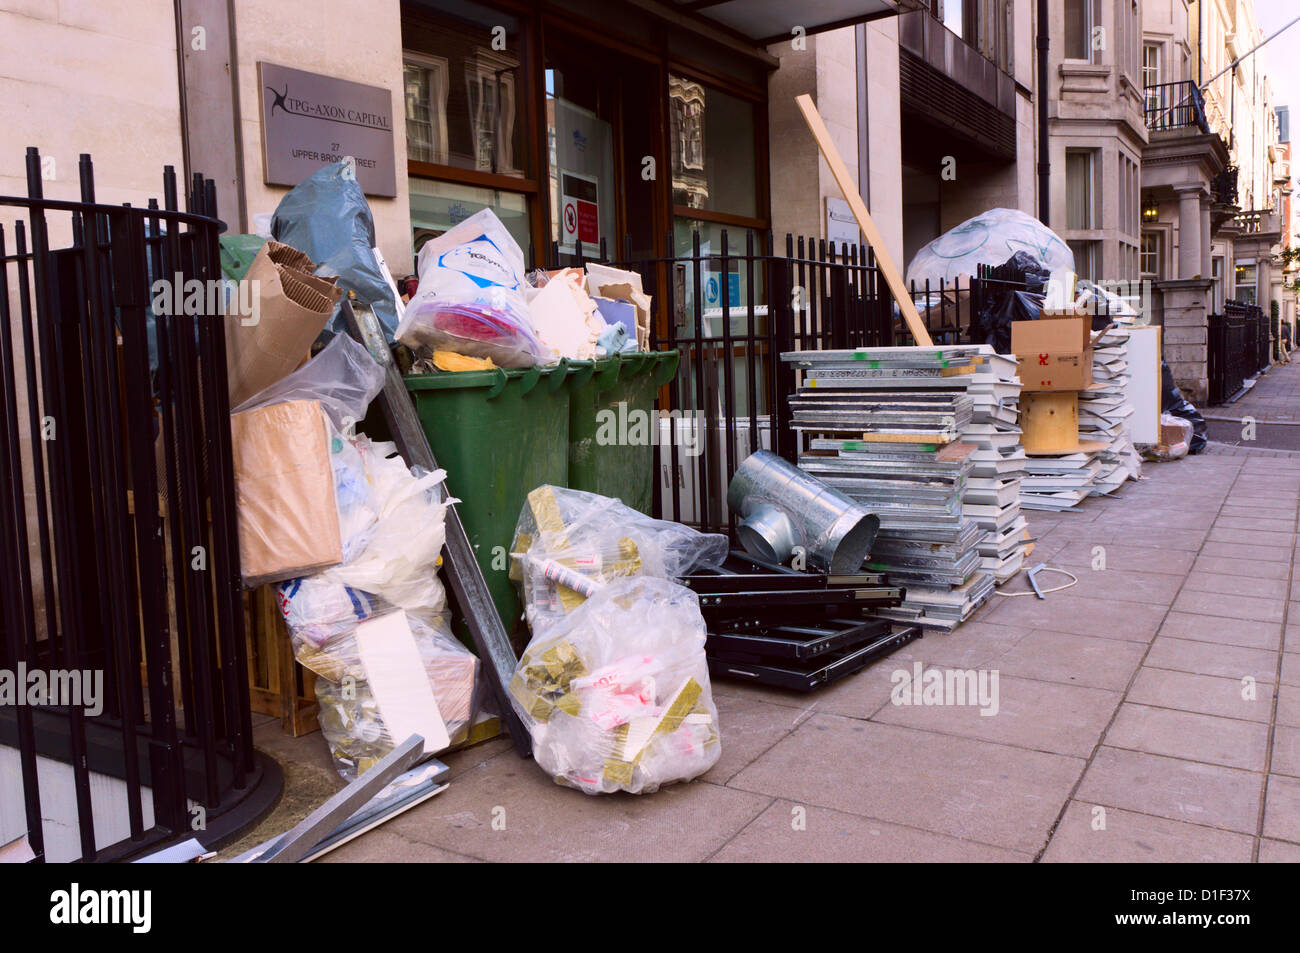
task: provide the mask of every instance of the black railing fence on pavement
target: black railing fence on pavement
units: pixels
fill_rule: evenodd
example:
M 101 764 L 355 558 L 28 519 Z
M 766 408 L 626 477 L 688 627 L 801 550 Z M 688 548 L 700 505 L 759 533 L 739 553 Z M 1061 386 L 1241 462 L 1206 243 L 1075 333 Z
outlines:
M 1246 380 L 1270 365 L 1271 334 L 1268 316 L 1257 306 L 1233 300 L 1226 300 L 1222 314 L 1210 314 L 1207 321 L 1207 370 L 1208 386 L 1207 403 L 1211 405 L 1223 404 L 1238 391 Z
M 181 211 L 175 172 L 164 170 L 163 200 L 142 208 L 97 203 L 91 157 L 80 157 L 80 201 L 44 198 L 41 155 L 29 148 L 26 159 L 28 196 L 0 198 L 0 302 L 0 571 L 4 577 L 4 638 L 0 645 L 0 669 L 46 673 L 83 689 L 102 677 L 102 705 L 69 704 L 71 696 L 48 694 L 0 708 L 0 746 L 18 750 L 22 778 L 0 775 L 0 795 L 24 802 L 27 841 L 39 860 L 117 860 L 179 836 L 214 834 L 280 781 L 279 769 L 253 752 L 235 514 L 223 319 L 219 313 L 153 315 L 152 280 L 216 282 L 220 277 L 214 183 L 195 175 Z M 50 816 L 57 806 L 75 804 L 75 843 L 55 846 L 44 835 L 69 819 Z M 37 764 L 52 761 L 70 765 L 70 782 L 55 773 Z

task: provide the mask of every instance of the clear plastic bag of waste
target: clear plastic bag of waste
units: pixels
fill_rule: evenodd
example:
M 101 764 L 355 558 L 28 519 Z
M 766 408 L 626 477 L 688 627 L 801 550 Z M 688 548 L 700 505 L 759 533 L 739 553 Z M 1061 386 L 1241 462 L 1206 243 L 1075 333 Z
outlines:
M 712 698 L 705 652 L 705 627 L 694 592 L 667 580 L 645 576 L 614 578 L 565 616 L 534 632 L 509 686 L 513 706 L 532 733 L 534 760 L 560 783 L 593 794 L 616 792 L 652 793 L 665 784 L 697 778 L 716 763 L 721 753 L 717 710 Z

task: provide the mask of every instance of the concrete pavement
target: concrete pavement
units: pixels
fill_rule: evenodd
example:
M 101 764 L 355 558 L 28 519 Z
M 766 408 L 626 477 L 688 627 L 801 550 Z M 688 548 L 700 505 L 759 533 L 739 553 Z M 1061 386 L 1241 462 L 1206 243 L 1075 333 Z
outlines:
M 1205 455 L 1144 468 L 1148 479 L 1126 486 L 1116 499 L 1090 499 L 1073 513 L 1029 515 L 1040 546 L 1032 559 L 1070 570 L 1079 583 L 1044 600 L 996 595 L 952 635 L 933 634 L 826 691 L 805 696 L 725 682 L 714 683 L 723 736 L 723 758 L 704 778 L 647 796 L 590 797 L 558 786 L 499 740 L 448 757 L 454 775 L 446 792 L 330 855 L 332 861 L 782 860 L 1067 861 L 1300 861 L 1300 574 L 1295 567 L 1300 455 L 1213 446 Z M 892 674 L 918 661 L 931 668 L 998 672 L 998 714 L 982 715 L 970 705 L 902 706 L 891 703 Z M 272 722 L 258 727 L 258 739 L 301 781 L 323 783 L 331 772 L 320 735 L 288 740 Z M 312 806 L 304 802 L 245 839 L 262 839 Z M 1023 576 L 1005 588 L 1024 588 Z
M 1287 450 L 1300 450 L 1300 362 L 1272 366 L 1246 394 L 1234 403 L 1201 409 L 1207 421 L 1209 439 L 1230 445 Z

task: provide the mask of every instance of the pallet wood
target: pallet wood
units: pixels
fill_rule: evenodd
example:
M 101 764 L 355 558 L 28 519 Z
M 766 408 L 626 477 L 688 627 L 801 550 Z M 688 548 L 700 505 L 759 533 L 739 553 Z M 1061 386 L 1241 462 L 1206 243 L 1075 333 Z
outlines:
M 270 586 L 264 586 L 245 594 L 246 622 L 251 711 L 279 718 L 283 731 L 298 738 L 319 729 L 319 708 L 314 689 L 316 674 L 298 664 L 293 654 L 290 639 Z

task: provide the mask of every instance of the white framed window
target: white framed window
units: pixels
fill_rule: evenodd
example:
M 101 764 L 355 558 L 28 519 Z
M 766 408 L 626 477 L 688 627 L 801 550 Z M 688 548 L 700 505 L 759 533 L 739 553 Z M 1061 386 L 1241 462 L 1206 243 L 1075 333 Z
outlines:
M 1251 260 L 1237 263 L 1235 269 L 1234 299 L 1252 306 L 1257 303 L 1257 278 L 1258 272 L 1256 263 Z
M 448 159 L 447 103 L 448 91 L 448 63 L 446 58 L 404 51 L 403 58 L 405 116 L 408 159 L 447 165 Z
M 1143 231 L 1141 238 L 1139 269 L 1141 277 L 1157 280 L 1162 279 L 1163 255 L 1163 234 L 1158 231 Z
M 1157 86 L 1162 82 L 1162 44 L 1155 42 L 1146 42 L 1143 46 L 1142 73 L 1142 83 L 1145 90 Z
M 516 110 L 515 70 L 519 67 L 518 59 L 477 48 L 474 58 L 465 61 L 465 78 L 472 129 L 472 144 L 475 169 L 513 176 L 518 173 L 513 161 L 514 130 Z

